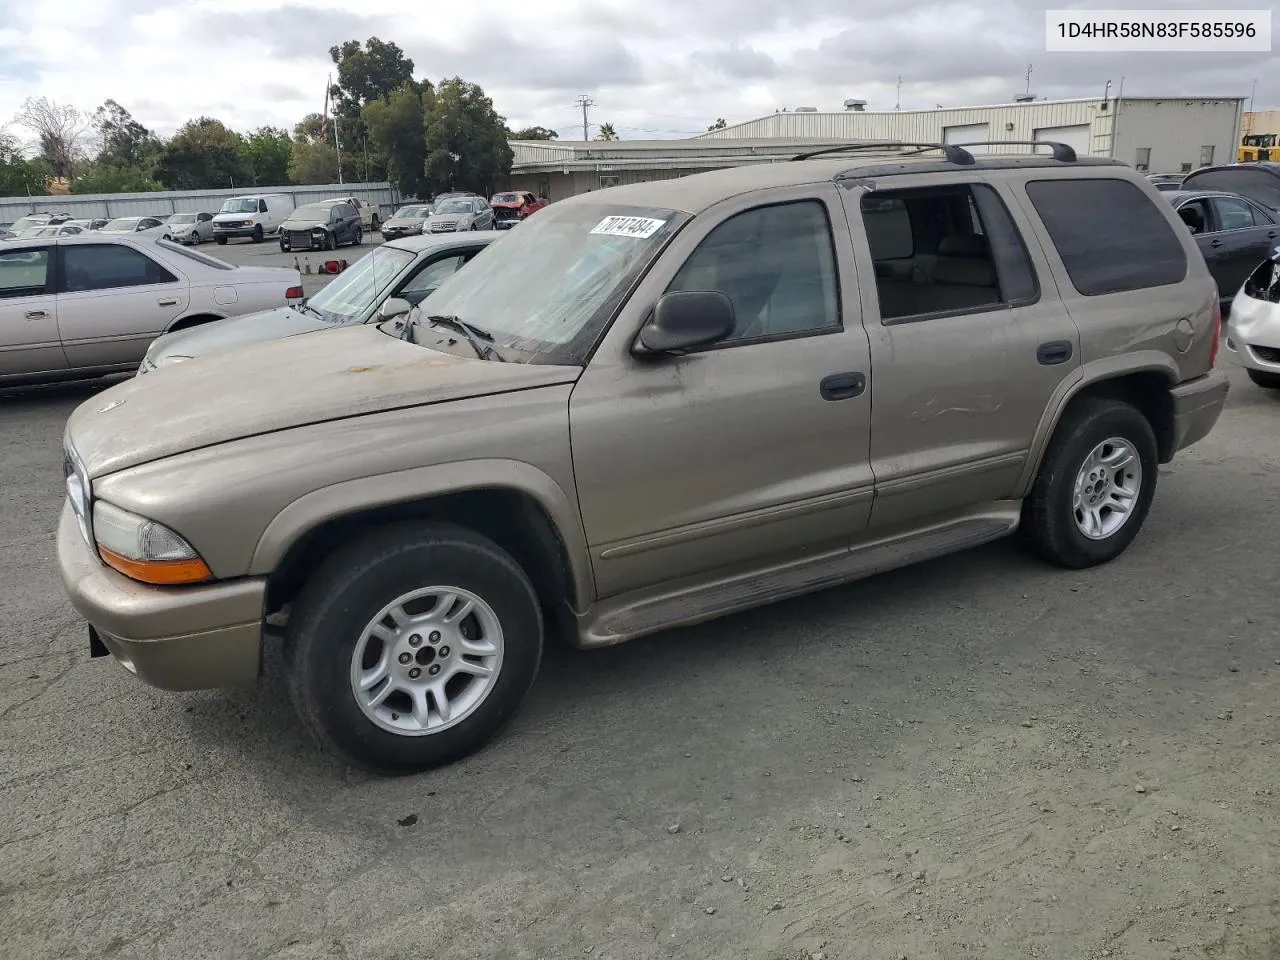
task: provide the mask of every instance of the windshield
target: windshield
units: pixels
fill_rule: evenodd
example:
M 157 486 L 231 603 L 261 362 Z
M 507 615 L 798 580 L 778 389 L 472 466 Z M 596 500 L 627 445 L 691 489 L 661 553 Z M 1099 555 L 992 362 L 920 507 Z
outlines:
M 258 200 L 251 198 L 245 199 L 231 199 L 224 202 L 220 209 L 220 213 L 253 213 L 258 211 Z
M 103 229 L 104 232 L 129 232 L 134 230 L 140 222 L 140 218 L 118 218 L 107 223 Z
M 170 224 L 191 223 L 196 221 L 196 215 L 191 213 L 177 213 L 179 214 L 174 214 L 167 219 Z
M 513 193 L 504 193 L 498 194 L 493 198 L 493 203 L 517 203 L 521 201 L 520 195 Z
M 550 206 L 519 229 L 483 250 L 422 303 L 421 315 L 454 315 L 492 334 L 496 348 L 509 347 L 550 363 L 583 363 L 595 340 L 635 280 L 688 216 L 673 210 L 571 203 Z
M 382 294 L 416 258 L 416 253 L 391 247 L 382 246 L 354 263 L 306 303 L 319 312 L 327 319 L 335 321 L 349 320 L 362 315 L 380 298 Z
M 436 205 L 435 212 L 439 214 L 463 213 L 472 212 L 472 206 L 470 201 L 461 199 L 452 199 L 440 202 Z
M 401 208 L 394 213 L 393 218 L 422 218 L 428 216 L 430 212 L 430 208 L 425 206 L 407 206 Z
M 328 222 L 329 214 L 331 208 L 330 204 L 313 204 L 299 207 L 290 215 L 289 219 L 296 222 Z
M 48 217 L 34 216 L 24 216 L 13 223 L 9 229 L 15 232 L 20 232 L 35 226 L 44 226 L 48 221 Z

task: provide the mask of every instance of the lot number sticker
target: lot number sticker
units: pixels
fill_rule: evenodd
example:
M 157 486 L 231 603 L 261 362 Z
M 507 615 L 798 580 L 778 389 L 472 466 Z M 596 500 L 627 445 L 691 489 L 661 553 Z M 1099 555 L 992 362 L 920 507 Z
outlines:
M 605 218 L 589 232 L 594 234 L 630 237 L 641 239 L 647 239 L 657 232 L 667 221 L 643 217 L 611 216 Z

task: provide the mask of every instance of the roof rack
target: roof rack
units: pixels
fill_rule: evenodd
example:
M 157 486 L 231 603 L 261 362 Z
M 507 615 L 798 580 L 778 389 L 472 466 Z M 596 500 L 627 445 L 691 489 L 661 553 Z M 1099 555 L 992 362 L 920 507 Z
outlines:
M 1062 162 L 1076 162 L 1077 154 L 1074 148 L 1064 143 L 1055 141 L 1029 141 L 997 140 L 995 141 L 987 141 L 967 142 L 955 146 L 964 147 L 999 145 L 1006 146 L 1047 146 L 1052 148 L 1052 156 L 1054 160 Z
M 949 162 L 961 165 L 971 165 L 975 162 L 973 156 L 960 145 L 932 143 L 919 143 L 895 141 L 853 143 L 836 147 L 825 148 L 809 152 L 792 157 L 791 161 L 801 161 L 817 157 L 867 150 L 876 150 L 917 148 L 909 152 L 913 154 L 935 150 L 941 150 Z

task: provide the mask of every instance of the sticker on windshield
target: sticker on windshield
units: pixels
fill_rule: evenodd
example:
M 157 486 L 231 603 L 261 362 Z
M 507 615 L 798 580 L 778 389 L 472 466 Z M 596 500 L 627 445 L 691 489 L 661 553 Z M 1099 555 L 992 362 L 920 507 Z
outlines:
M 608 235 L 647 239 L 657 232 L 667 222 L 663 220 L 642 217 L 622 216 L 611 216 L 605 218 L 591 230 L 591 234 Z

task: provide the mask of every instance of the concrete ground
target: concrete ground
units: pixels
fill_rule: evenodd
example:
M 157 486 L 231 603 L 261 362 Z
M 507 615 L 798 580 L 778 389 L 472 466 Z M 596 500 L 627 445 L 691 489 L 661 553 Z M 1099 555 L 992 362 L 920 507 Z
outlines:
M 0 577 L 0 956 L 7 958 L 532 958 L 916 960 L 1254 958 L 1280 957 L 1280 774 L 1276 718 L 1280 711 L 1276 572 L 1280 567 L 1280 400 L 1234 373 L 1229 406 L 1214 434 L 1162 471 L 1154 509 L 1139 540 L 1111 566 L 1077 573 L 1049 569 L 1003 543 L 740 616 L 598 652 L 553 651 L 525 709 L 497 742 L 471 760 L 428 775 L 385 780 L 354 773 L 316 751 L 297 729 L 274 658 L 254 691 L 169 694 L 147 688 L 109 661 L 89 661 L 85 627 L 65 601 L 56 574 L 52 533 L 62 501 L 59 438 L 66 415 L 96 388 L 61 387 L 0 396 Z

